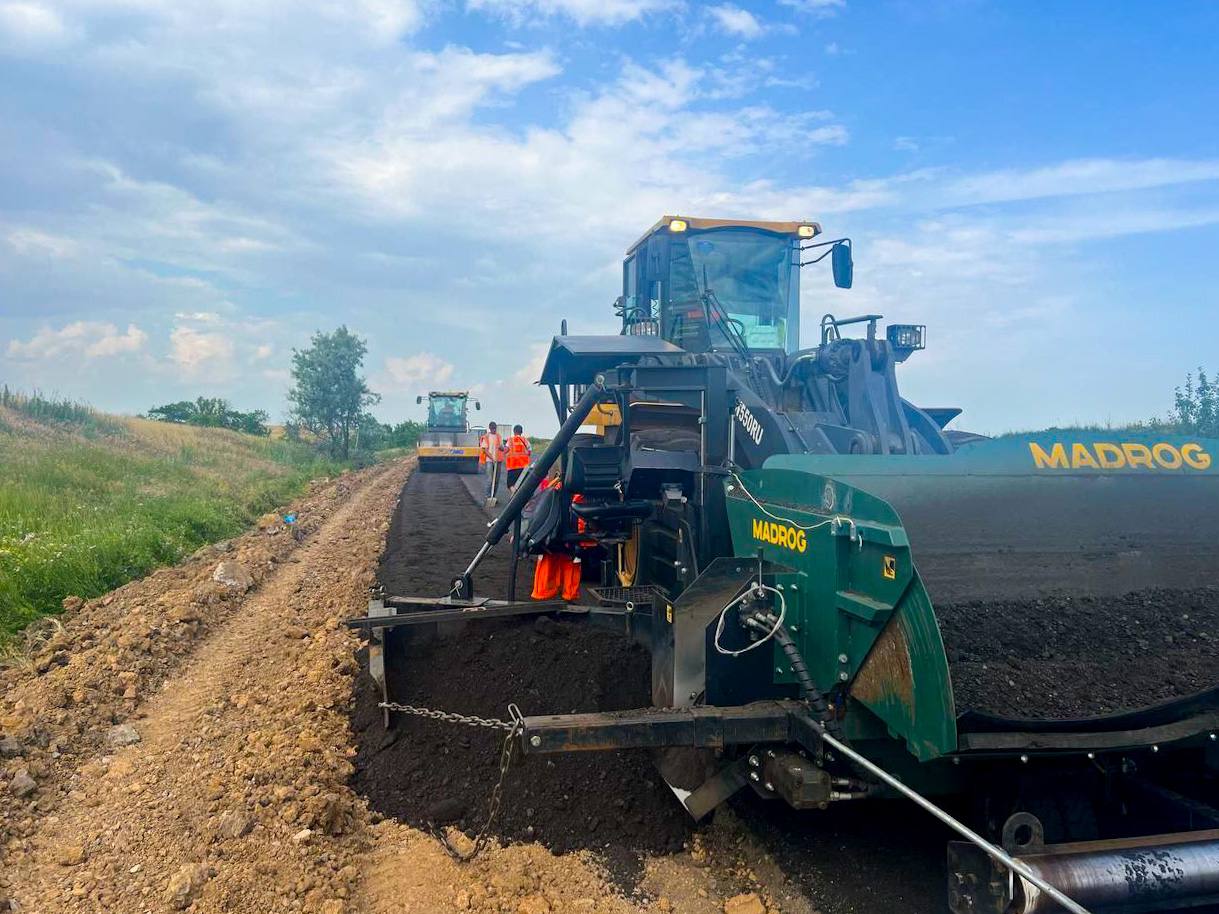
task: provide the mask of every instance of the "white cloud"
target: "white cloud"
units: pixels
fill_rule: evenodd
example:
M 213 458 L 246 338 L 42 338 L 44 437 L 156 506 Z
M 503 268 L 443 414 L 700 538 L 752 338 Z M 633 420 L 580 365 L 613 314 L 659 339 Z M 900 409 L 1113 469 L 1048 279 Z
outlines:
M 801 13 L 809 14 L 819 18 L 825 18 L 833 16 L 838 12 L 846 7 L 846 0 L 779 0 L 780 5 L 790 7 Z
M 570 18 L 583 27 L 591 24 L 606 25 L 618 25 L 638 19 L 647 13 L 672 8 L 677 4 L 673 0 L 467 0 L 467 8 L 485 10 L 503 16 L 519 24 L 534 18 L 542 18 L 560 15 Z
M 1046 198 L 1138 190 L 1181 184 L 1219 180 L 1219 159 L 1195 160 L 1158 158 L 1125 160 L 1108 158 L 1097 158 L 1067 161 L 1044 167 L 996 170 L 947 182 L 939 191 L 944 194 L 944 203 L 951 205 L 1009 202 Z
M 708 11 L 714 20 L 718 28 L 725 32 L 748 40 L 759 37 L 763 34 L 765 30 L 761 22 L 749 11 L 730 4 L 725 4 L 708 7 Z
M 63 259 L 76 255 L 79 246 L 72 239 L 31 228 L 19 228 L 9 232 L 6 237 L 7 242 L 19 254 L 26 256 L 50 256 Z
M 530 356 L 528 360 L 513 376 L 512 380 L 518 385 L 532 385 L 536 383 L 540 376 L 550 349 L 549 343 L 531 343 L 529 347 Z
M 0 47 L 8 46 L 18 50 L 24 49 L 35 50 L 60 44 L 70 37 L 68 28 L 60 14 L 49 6 L 34 2 L 1 2 L 0 7 Z
M 418 393 L 424 393 L 423 387 L 435 388 L 450 380 L 454 373 L 454 365 L 429 352 L 421 352 L 407 357 L 390 357 L 385 360 L 383 375 L 388 383 L 404 387 L 419 388 Z
M 360 0 L 351 5 L 353 15 L 362 18 L 371 34 L 379 40 L 387 42 L 394 41 L 404 35 L 417 29 L 422 23 L 422 14 L 419 3 L 414 0 Z M 336 6 L 341 10 L 346 4 L 341 3 Z
M 11 340 L 8 346 L 8 354 L 16 358 L 34 360 L 56 358 L 69 355 L 81 355 L 87 358 L 105 358 L 140 351 L 147 341 L 147 334 L 135 324 L 129 324 L 125 332 L 120 332 L 114 324 L 105 322 L 77 321 L 68 324 L 57 330 L 46 327 L 41 329 L 28 341 Z
M 176 326 L 170 334 L 170 357 L 174 364 L 188 375 L 198 375 L 206 371 L 210 373 L 219 372 L 223 374 L 229 370 L 235 353 L 235 345 L 228 334 L 220 332 L 208 332 L 184 326 Z
M 818 145 L 845 143 L 848 133 L 824 111 L 782 113 L 762 104 L 722 108 L 707 104 L 722 88 L 715 74 L 676 59 L 652 70 L 628 61 L 617 80 L 593 95 L 576 99 L 566 120 L 553 128 L 533 128 L 519 135 L 497 128 L 456 122 L 441 130 L 419 127 L 415 119 L 390 112 L 368 134 L 339 142 L 320 152 L 331 161 L 339 188 L 362 199 L 366 213 L 391 222 L 427 219 L 432 225 L 512 224 L 517 234 L 572 238 L 574 233 L 634 233 L 669 210 L 724 212 L 726 190 L 740 185 L 724 175 L 726 162 L 756 154 L 809 153 Z M 745 213 L 755 209 L 744 194 L 734 194 Z M 474 212 L 482 221 L 470 223 Z
M 256 360 L 265 360 L 270 358 L 274 352 L 274 347 L 270 344 L 262 344 L 257 346 L 254 354 Z

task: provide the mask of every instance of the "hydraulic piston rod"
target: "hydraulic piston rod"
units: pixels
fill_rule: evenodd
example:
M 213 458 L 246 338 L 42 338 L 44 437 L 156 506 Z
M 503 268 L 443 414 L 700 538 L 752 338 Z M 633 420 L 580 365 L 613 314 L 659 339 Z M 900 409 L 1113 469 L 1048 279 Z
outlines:
M 452 581 L 451 596 L 469 600 L 473 595 L 472 576 L 474 571 L 493 547 L 498 544 L 519 516 L 537 488 L 538 484 L 561 454 L 592 410 L 606 394 L 605 379 L 599 375 L 575 405 L 546 449 L 521 478 L 513 495 L 497 518 L 490 525 L 484 542 L 463 573 Z

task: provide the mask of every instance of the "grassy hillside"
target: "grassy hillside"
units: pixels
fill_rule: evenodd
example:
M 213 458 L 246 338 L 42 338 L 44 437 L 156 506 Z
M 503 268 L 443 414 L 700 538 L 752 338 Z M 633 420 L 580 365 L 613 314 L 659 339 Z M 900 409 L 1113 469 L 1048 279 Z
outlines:
M 100 414 L 83 405 L 12 394 L 5 389 L 0 404 L 0 641 L 38 616 L 58 610 L 65 595 L 91 597 L 107 591 L 162 564 L 172 563 L 204 544 L 236 534 L 261 514 L 297 495 L 310 478 L 338 472 L 339 466 L 318 459 L 307 446 L 237 433 Z

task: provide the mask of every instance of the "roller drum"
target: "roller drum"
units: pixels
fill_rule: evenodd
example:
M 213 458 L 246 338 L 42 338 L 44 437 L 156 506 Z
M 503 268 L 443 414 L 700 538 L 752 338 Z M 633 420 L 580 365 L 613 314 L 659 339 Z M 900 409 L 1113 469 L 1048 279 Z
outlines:
M 1073 851 L 1068 844 L 1043 854 L 1033 854 L 1019 858 L 1041 877 L 1090 910 L 1099 911 L 1162 910 L 1219 899 L 1219 833 L 1208 833 L 1208 837 L 1171 843 L 1122 846 L 1132 842 L 1090 842 Z M 1059 906 L 1019 875 L 1017 914 L 1040 914 L 1060 911 Z

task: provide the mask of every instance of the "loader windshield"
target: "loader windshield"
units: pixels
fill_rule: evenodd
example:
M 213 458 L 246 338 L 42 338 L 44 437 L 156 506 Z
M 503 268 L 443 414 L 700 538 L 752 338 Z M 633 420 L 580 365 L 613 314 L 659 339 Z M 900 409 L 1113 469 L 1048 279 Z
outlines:
M 692 233 L 674 242 L 671 257 L 670 325 L 674 342 L 687 348 L 727 348 L 730 344 L 724 327 L 713 324 L 708 328 L 702 301 L 703 293 L 710 290 L 723 308 L 727 321 L 750 349 L 794 349 L 798 343 L 798 291 L 790 237 L 749 229 L 719 229 Z

